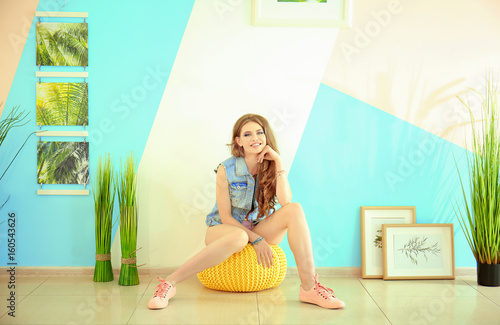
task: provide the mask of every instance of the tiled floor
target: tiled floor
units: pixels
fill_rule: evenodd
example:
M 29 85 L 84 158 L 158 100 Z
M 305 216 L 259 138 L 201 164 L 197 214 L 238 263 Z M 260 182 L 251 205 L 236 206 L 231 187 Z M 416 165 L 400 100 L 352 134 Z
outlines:
M 398 281 L 366 280 L 355 278 L 337 278 L 319 277 L 323 284 L 334 289 L 337 296 L 346 302 L 346 308 L 339 310 L 327 310 L 297 301 L 299 281 L 297 277 L 287 277 L 281 285 L 276 288 L 255 293 L 230 293 L 214 291 L 203 287 L 195 277 L 177 285 L 177 294 L 165 310 L 148 310 L 146 306 L 158 282 L 153 276 L 141 276 L 141 285 L 129 287 L 118 286 L 117 279 L 107 283 L 94 283 L 91 276 L 56 277 L 46 276 L 17 276 L 16 278 L 16 297 L 15 318 L 8 315 L 8 277 L 0 276 L 1 324 L 475 324 L 500 324 L 500 287 L 483 287 L 477 285 L 475 277 L 459 277 L 455 280 L 431 280 Z

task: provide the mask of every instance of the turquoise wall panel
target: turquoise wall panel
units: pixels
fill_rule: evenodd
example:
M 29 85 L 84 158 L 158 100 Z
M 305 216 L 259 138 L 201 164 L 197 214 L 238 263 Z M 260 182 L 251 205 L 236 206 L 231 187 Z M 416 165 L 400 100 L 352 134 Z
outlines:
M 361 266 L 360 227 L 360 206 L 416 206 L 417 223 L 455 223 L 456 266 L 475 266 L 475 262 L 454 214 L 452 200 L 460 198 L 461 193 L 453 156 L 457 157 L 460 168 L 465 171 L 465 155 L 467 151 L 435 135 L 325 85 L 321 84 L 296 155 L 289 177 L 295 201 L 303 205 L 312 235 L 316 266 Z M 291 251 L 286 246 L 286 253 L 292 263 Z
M 40 0 L 37 11 L 59 11 L 64 4 L 64 11 L 88 12 L 89 36 L 89 65 L 86 69 L 89 75 L 89 122 L 90 162 L 90 178 L 94 173 L 98 156 L 108 152 L 113 154 L 115 165 L 119 166 L 119 158 L 134 150 L 140 160 L 192 9 L 194 1 L 152 0 L 143 2 L 121 1 L 73 0 L 68 3 Z M 38 140 L 32 136 L 0 184 L 0 201 L 4 202 L 9 194 L 11 199 L 0 212 L 0 221 L 5 220 L 8 212 L 14 211 L 18 213 L 17 236 L 17 250 L 18 266 L 90 266 L 94 264 L 95 243 L 94 238 L 94 213 L 92 193 L 89 197 L 49 196 L 36 196 L 36 144 Z M 37 129 L 35 111 L 36 100 L 35 95 L 35 73 L 38 69 L 35 64 L 35 23 L 34 19 L 2 116 L 5 117 L 16 104 L 29 112 L 31 121 L 25 126 L 14 130 L 1 148 L 0 172 L 2 172 L 28 134 Z M 41 71 L 81 71 L 83 68 L 65 67 L 41 67 Z M 7 223 L 0 225 L 0 246 L 6 247 Z M 41 82 L 61 82 L 74 81 L 63 78 L 46 78 Z M 5 265 L 6 253 L 0 257 L 1 264 Z M 62 20 L 42 18 L 42 22 Z M 65 188 L 82 188 L 74 185 Z M 73 129 L 75 128 L 53 128 L 49 129 Z

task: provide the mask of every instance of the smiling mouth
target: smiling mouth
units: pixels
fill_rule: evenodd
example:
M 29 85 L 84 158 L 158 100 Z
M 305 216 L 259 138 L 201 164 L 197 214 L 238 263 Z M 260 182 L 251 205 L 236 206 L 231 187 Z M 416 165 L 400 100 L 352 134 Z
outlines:
M 257 143 L 252 145 L 251 146 L 251 147 L 256 148 L 262 145 L 260 144 L 262 143 Z

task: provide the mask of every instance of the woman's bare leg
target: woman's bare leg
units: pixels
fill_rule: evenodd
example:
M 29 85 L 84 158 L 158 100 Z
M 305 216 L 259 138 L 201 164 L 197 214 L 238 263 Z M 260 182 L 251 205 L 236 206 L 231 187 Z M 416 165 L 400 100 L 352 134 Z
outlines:
M 222 224 L 223 225 L 212 226 L 207 229 L 205 242 L 207 246 L 167 277 L 166 280 L 174 286 L 192 276 L 208 268 L 219 264 L 235 253 L 239 252 L 245 247 L 248 242 L 248 236 L 245 231 L 232 225 Z
M 314 275 L 315 277 L 315 270 L 311 239 L 308 226 L 300 203 L 291 203 L 282 207 L 270 216 L 259 223 L 253 230 L 255 232 L 266 239 L 269 244 L 279 244 L 287 232 L 289 245 L 294 255 L 302 287 L 306 290 L 311 289 L 315 284 Z

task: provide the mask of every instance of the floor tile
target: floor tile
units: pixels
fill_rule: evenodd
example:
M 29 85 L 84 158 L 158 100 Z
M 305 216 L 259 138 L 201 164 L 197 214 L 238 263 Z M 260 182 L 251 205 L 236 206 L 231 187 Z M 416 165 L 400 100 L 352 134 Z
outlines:
M 6 314 L 12 311 L 14 315 L 17 315 L 17 306 L 22 300 L 26 298 L 26 296 L 20 295 L 16 295 L 15 298 L 15 302 L 14 307 L 11 308 L 12 304 L 11 305 L 10 301 L 5 301 L 0 307 L 0 318 L 2 318 L 2 316 L 5 316 L 5 318 L 1 319 L 0 320 L 0 324 L 7 324 L 10 322 L 8 321 L 3 321 L 9 319 L 13 316 L 7 316 Z M 7 298 L 11 298 L 9 297 L 5 297 L 5 299 Z M 2 303 L 4 300 L 3 299 L 2 297 Z
M 487 298 L 493 302 L 500 307 L 500 296 L 488 296 Z
M 461 276 L 460 278 L 473 288 L 493 302 L 499 306 L 500 306 L 500 287 L 492 287 L 479 285 L 477 282 L 477 277 L 475 276 Z
M 142 296 L 152 279 L 152 276 L 141 276 L 139 285 L 129 286 L 122 286 L 118 284 L 118 277 L 109 282 L 93 282 L 93 276 L 54 276 L 49 278 L 33 291 L 31 295 L 61 295 L 65 296 L 69 295 L 86 296 L 90 295 L 99 296 L 117 295 L 124 296 Z
M 9 296 L 11 291 L 15 289 L 16 295 L 27 295 L 37 288 L 46 281 L 50 277 L 46 276 L 24 276 L 16 275 L 14 282 L 15 288 L 9 288 L 10 285 L 13 285 L 8 283 L 13 281 L 8 277 L 4 276 L 0 277 L 0 296 Z
M 442 296 L 429 297 L 381 296 L 372 296 L 378 305 L 393 325 L 422 324 L 448 324 L 452 325 L 467 324 L 498 324 L 500 317 L 500 307 L 495 304 L 483 296 L 463 296 L 446 295 Z
M 140 298 L 139 296 L 122 296 L 118 295 L 94 296 L 38 296 L 30 295 L 21 301 L 16 308 L 16 317 L 14 318 L 5 315 L 0 319 L 0 323 L 5 323 L 2 321 L 8 321 L 8 324 L 65 324 L 69 325 L 80 324 L 126 324 L 133 312 Z
M 477 284 L 477 277 L 475 276 L 461 276 L 463 277 L 459 277 L 466 282 L 469 285 L 488 297 L 493 296 L 500 297 L 500 286 L 496 287 L 485 286 Z
M 149 310 L 146 305 L 150 298 L 149 296 L 144 296 L 139 303 L 128 324 L 258 324 L 258 317 L 256 293 L 236 293 L 218 292 L 206 295 L 204 294 L 188 296 L 175 296 L 169 301 L 169 305 L 165 309 L 157 310 Z
M 326 309 L 310 304 L 300 302 L 297 296 L 292 296 L 276 295 L 272 296 L 266 295 L 258 297 L 259 315 L 261 324 L 359 324 L 391 324 L 380 310 L 371 297 L 366 292 L 358 297 L 351 296 L 342 299 L 347 305 L 341 309 Z
M 224 291 L 221 291 L 206 288 L 198 279 L 196 276 L 194 276 L 176 285 L 176 297 L 185 296 L 194 296 L 216 294 L 220 293 Z M 155 278 L 153 278 L 146 290 L 145 293 L 148 297 L 152 297 L 157 285 L 161 283 Z
M 319 280 L 321 284 L 334 290 L 335 295 L 341 299 L 341 297 L 352 296 L 357 296 L 366 293 L 366 291 L 357 278 L 321 277 Z M 285 277 L 282 283 L 276 287 L 258 292 L 258 296 L 273 295 L 277 293 L 287 296 L 294 296 L 298 297 L 300 290 L 300 279 L 297 277 Z
M 300 302 L 298 298 L 300 279 L 296 276 L 287 276 L 278 287 L 253 293 L 232 293 L 208 289 L 202 285 L 195 276 L 177 285 L 177 294 L 165 310 L 147 310 L 147 303 L 152 295 L 158 282 L 154 276 L 141 276 L 141 285 L 128 287 L 118 285 L 118 279 L 107 283 L 95 283 L 91 276 L 16 276 L 16 318 L 7 315 L 7 303 L 0 307 L 0 324 L 289 324 L 485 324 L 497 324 L 500 317 L 500 287 L 477 286 L 476 276 L 461 276 L 454 280 L 439 280 L 385 281 L 378 279 L 366 279 L 334 277 L 320 277 L 321 284 L 333 289 L 337 297 L 347 303 L 345 308 L 337 310 L 329 310 Z M 8 277 L 0 275 L 0 297 L 9 298 Z
M 464 281 L 460 279 L 450 280 L 398 280 L 386 281 L 379 279 L 360 279 L 361 283 L 371 295 L 384 296 L 416 296 L 423 297 L 447 295 L 462 296 L 477 296 L 478 292 Z

